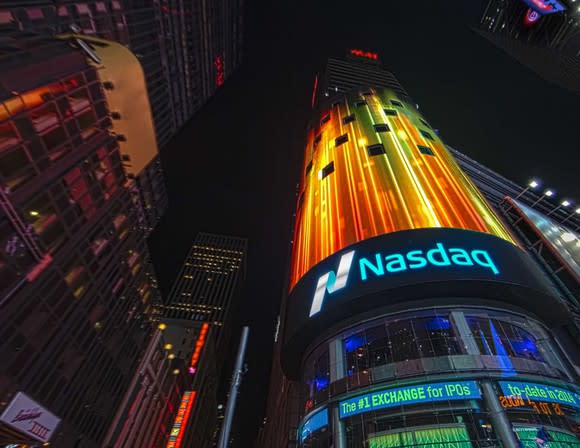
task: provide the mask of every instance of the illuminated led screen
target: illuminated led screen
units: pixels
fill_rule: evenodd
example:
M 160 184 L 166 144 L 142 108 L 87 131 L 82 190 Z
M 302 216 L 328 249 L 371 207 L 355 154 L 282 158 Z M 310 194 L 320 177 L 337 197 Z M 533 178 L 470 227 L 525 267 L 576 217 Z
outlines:
M 328 409 L 324 408 L 309 417 L 304 423 L 301 428 L 300 435 L 300 439 L 301 443 L 305 441 L 311 434 L 320 429 L 328 425 Z
M 347 399 L 339 402 L 339 418 L 344 418 L 363 413 L 374 411 L 380 409 L 413 404 L 441 401 L 446 401 L 472 399 L 478 399 L 482 397 L 476 381 L 456 381 L 458 382 L 434 383 L 380 390 L 367 394 Z
M 558 387 L 535 383 L 508 381 L 500 381 L 499 384 L 504 394 L 509 397 L 521 397 L 527 399 L 556 403 L 580 409 L 580 394 L 564 389 Z
M 538 233 L 547 239 L 551 250 L 561 259 L 563 260 L 570 270 L 574 272 L 577 276 L 580 276 L 580 239 L 578 234 L 568 229 L 541 213 L 529 207 L 524 205 L 518 201 L 512 200 L 533 225 Z
M 424 121 L 415 107 L 398 99 L 392 90 L 362 91 L 323 112 L 320 124 L 309 131 L 296 218 L 290 287 L 294 286 L 307 271 L 322 260 L 345 247 L 369 238 L 403 230 L 426 228 L 455 228 L 485 232 L 513 242 L 512 238 L 478 191 L 458 166 L 435 131 Z
M 368 448 L 399 448 L 410 447 L 433 448 L 449 447 L 458 448 L 472 448 L 468 432 L 464 425 L 441 425 L 435 428 L 421 428 L 411 431 L 399 431 L 382 434 L 373 434 L 369 436 Z

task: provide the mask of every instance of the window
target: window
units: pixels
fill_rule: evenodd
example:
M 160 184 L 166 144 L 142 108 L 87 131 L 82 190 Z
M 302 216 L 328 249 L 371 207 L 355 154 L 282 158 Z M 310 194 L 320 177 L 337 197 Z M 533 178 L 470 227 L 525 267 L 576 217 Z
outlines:
M 428 132 L 423 130 L 420 130 L 421 135 L 426 139 L 433 141 L 434 141 L 434 139 L 432 135 Z
M 319 175 L 319 179 L 321 180 L 323 179 L 333 172 L 334 172 L 334 162 L 330 162 L 330 163 L 320 170 Z
M 420 118 L 421 123 L 427 127 L 431 128 L 431 127 L 425 120 L 421 119 Z
M 374 124 L 374 128 L 375 132 L 380 133 L 389 132 L 390 130 L 387 124 L 382 123 L 380 124 Z
M 397 116 L 398 114 L 396 110 L 390 109 L 384 109 L 384 113 L 388 116 Z
M 345 116 L 342 120 L 342 123 L 346 125 L 347 124 L 351 122 L 355 121 L 356 118 L 355 118 L 354 114 L 350 114 L 352 115 Z
M 380 144 L 375 144 L 368 146 L 367 147 L 367 151 L 369 156 L 375 156 L 379 155 L 386 154 L 386 152 L 383 145 L 379 143 Z
M 417 145 L 418 148 L 421 153 L 427 155 L 433 156 L 435 155 L 432 149 L 428 147 L 420 145 Z
M 305 171 L 305 176 L 309 176 L 308 175 L 312 169 L 313 165 L 312 159 L 308 164 Z
M 321 122 L 320 121 L 321 126 L 323 125 L 330 120 L 330 114 L 326 114 L 326 115 L 322 117 Z
M 314 146 L 316 146 L 321 140 L 321 134 L 317 134 L 319 135 L 316 135 L 313 142 Z
M 371 96 L 373 93 L 370 91 L 365 91 L 367 92 L 363 92 L 362 95 L 365 96 Z
M 348 134 L 343 134 L 335 139 L 335 147 L 342 145 L 344 143 L 348 142 Z
M 404 107 L 402 103 L 398 101 L 394 100 L 390 100 L 391 104 L 397 107 Z
M 364 100 L 359 100 L 354 103 L 355 107 L 361 107 L 367 105 L 367 102 Z
M 331 104 L 333 105 L 330 107 L 334 108 L 339 106 L 342 105 L 342 101 L 337 101 Z

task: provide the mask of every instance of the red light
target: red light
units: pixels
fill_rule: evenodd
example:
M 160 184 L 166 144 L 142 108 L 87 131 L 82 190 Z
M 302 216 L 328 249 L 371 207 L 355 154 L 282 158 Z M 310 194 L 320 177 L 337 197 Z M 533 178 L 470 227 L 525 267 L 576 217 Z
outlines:
M 365 58 L 373 60 L 378 60 L 378 53 L 360 50 L 361 49 L 351 49 L 349 54 L 356 56 Z
M 195 344 L 195 349 L 192 355 L 189 370 L 188 368 L 189 373 L 194 374 L 196 369 L 195 368 L 199 360 L 203 346 L 205 345 L 207 333 L 209 328 L 209 324 L 203 323 L 199 334 Z
M 318 75 L 316 75 L 315 78 L 313 91 L 312 96 L 311 104 L 314 109 L 315 100 L 316 98 L 316 94 L 318 83 Z
M 541 17 L 541 15 L 537 12 L 530 8 L 529 8 L 526 13 L 524 17 L 524 25 L 529 26 L 531 26 L 538 22 L 538 21 Z
M 186 391 L 183 396 L 172 428 L 170 438 L 166 448 L 180 448 L 185 428 L 187 424 L 196 395 L 196 391 Z M 173 434 L 177 433 L 177 435 Z
M 216 69 L 216 86 L 219 87 L 224 84 L 225 77 L 223 63 L 222 57 L 218 55 L 215 59 L 214 61 L 214 65 Z

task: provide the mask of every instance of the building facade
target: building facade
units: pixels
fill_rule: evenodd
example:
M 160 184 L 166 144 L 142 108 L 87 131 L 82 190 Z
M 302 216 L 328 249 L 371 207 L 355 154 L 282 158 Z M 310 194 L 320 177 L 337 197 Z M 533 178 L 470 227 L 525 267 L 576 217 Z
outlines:
M 551 446 L 580 446 L 578 416 L 580 407 L 577 287 L 578 277 L 557 278 L 564 265 L 573 273 L 575 251 L 558 266 L 542 262 L 530 232 L 521 225 L 529 197 L 523 194 L 517 201 L 506 199 L 501 177 L 483 182 L 494 175 L 462 160 L 482 183 L 472 180 L 457 161 L 457 154 L 446 147 L 402 87 L 373 83 L 373 79 L 363 75 L 345 88 L 327 89 L 331 82 L 321 80 L 308 133 L 297 207 L 288 295 L 283 300 L 280 330 L 273 371 L 267 418 L 258 438 L 258 446 L 353 447 L 453 446 L 468 447 L 491 446 L 534 446 L 536 438 L 547 433 Z M 383 70 L 372 53 L 357 52 L 348 64 L 360 64 L 362 74 L 371 61 L 374 70 Z M 573 246 L 578 237 L 571 228 L 562 231 Z M 327 73 L 338 65 L 329 62 Z M 395 77 L 384 75 L 391 85 Z
M 242 55 L 243 17 L 243 0 L 224 0 L 208 3 L 200 1 L 157 0 L 144 2 L 140 0 L 91 0 L 63 2 L 59 5 L 47 0 L 33 2 L 9 1 L 0 4 L 0 27 L 18 29 L 50 36 L 71 33 L 71 26 L 79 27 L 77 33 L 90 38 L 100 38 L 115 42 L 127 47 L 140 63 L 145 79 L 158 147 L 163 148 L 181 128 L 211 97 L 240 64 Z M 160 159 L 157 154 L 134 176 L 133 195 L 141 206 L 145 229 L 153 229 L 168 205 Z M 125 136 L 122 145 L 139 146 L 134 137 Z M 114 92 L 115 80 L 111 78 L 109 94 Z M 122 122 L 128 117 L 119 111 L 112 111 L 118 113 Z
M 575 0 L 554 0 L 550 1 L 540 0 L 489 0 L 484 9 L 477 32 L 492 43 L 502 49 L 519 62 L 533 70 L 545 79 L 572 91 L 580 92 L 580 18 Z
M 130 382 L 150 335 L 147 319 L 151 306 L 160 300 L 145 240 L 129 190 L 118 140 L 113 131 L 111 113 L 97 69 L 87 62 L 87 54 L 56 38 L 11 30 L 2 30 L 0 98 L 0 215 L 1 325 L 0 412 L 11 406 L 21 392 L 61 420 L 47 440 L 31 437 L 28 442 L 48 441 L 55 446 L 101 446 L 114 414 Z M 1 419 L 1 443 L 13 443 L 14 437 L 27 438 L 26 431 L 14 433 L 14 422 Z

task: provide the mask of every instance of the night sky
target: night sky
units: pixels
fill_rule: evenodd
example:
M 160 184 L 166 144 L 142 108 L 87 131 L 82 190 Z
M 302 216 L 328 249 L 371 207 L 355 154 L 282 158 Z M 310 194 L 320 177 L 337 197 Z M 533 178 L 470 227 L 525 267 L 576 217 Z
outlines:
M 255 1 L 247 5 L 245 54 L 243 64 L 204 108 L 161 153 L 171 206 L 151 238 L 152 257 L 165 298 L 196 233 L 202 231 L 249 237 L 249 258 L 242 308 L 237 325 L 250 324 L 251 330 L 247 361 L 249 369 L 242 388 L 238 409 L 241 432 L 238 447 L 251 447 L 264 411 L 275 322 L 283 289 L 296 187 L 300 170 L 314 76 L 328 57 L 343 57 L 350 47 L 378 52 L 386 69 L 391 70 L 418 104 L 426 117 L 447 143 L 516 182 L 524 183 L 536 175 L 558 192 L 558 196 L 580 201 L 580 188 L 574 151 L 578 149 L 577 128 L 578 95 L 550 84 L 469 29 L 478 23 L 484 1 L 467 0 L 361 1 L 354 2 L 300 0 L 271 6 Z

